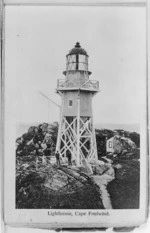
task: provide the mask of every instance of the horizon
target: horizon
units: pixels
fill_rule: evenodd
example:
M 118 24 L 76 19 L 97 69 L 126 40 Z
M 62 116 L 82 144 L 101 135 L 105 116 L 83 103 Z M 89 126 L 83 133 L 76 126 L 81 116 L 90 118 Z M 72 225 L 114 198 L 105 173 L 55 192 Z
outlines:
M 135 132 L 139 134 L 140 134 L 140 128 L 139 126 L 141 125 L 133 124 L 106 124 L 108 123 L 104 124 L 102 124 L 98 123 L 100 124 L 95 124 L 95 129 L 97 129 L 101 130 L 106 129 L 114 131 L 115 130 L 122 130 L 131 132 Z M 45 123 L 49 124 L 53 124 L 55 122 L 40 122 L 38 123 L 23 123 L 17 124 L 16 129 L 16 138 L 20 137 L 25 133 L 27 133 L 28 129 L 32 126 L 36 126 L 36 127 L 41 124 Z M 58 121 L 57 123 L 59 124 Z

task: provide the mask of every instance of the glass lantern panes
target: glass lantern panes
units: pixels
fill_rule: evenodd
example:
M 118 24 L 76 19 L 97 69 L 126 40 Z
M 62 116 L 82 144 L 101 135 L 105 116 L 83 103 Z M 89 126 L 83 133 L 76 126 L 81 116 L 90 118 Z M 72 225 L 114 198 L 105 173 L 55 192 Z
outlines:
M 80 54 L 75 54 L 71 55 L 68 55 L 67 58 L 67 71 L 75 70 L 79 70 L 88 71 L 88 57 L 84 55 Z

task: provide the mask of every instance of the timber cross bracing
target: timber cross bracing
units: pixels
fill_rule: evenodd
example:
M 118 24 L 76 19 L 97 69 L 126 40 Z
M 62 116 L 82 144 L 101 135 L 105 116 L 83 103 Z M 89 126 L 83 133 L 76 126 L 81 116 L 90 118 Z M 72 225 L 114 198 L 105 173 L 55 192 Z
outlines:
M 77 122 L 77 117 L 72 118 L 74 119 L 63 117 L 61 128 L 60 142 L 59 143 L 58 147 L 60 148 L 59 151 L 60 157 L 64 163 L 66 160 L 66 154 L 67 150 L 69 150 L 72 156 L 72 160 L 76 162 L 77 164 L 77 147 L 78 147 L 77 143 L 77 139 L 79 139 L 79 157 L 78 159 L 81 166 L 83 161 L 86 159 L 89 162 L 93 160 L 93 159 L 97 159 L 96 146 L 96 141 L 92 131 L 93 128 L 92 123 L 92 118 L 86 117 L 88 118 L 82 117 L 79 118 L 79 135 L 77 135 L 77 127 L 78 129 Z M 70 122 L 68 121 L 71 120 Z M 89 144 L 90 146 L 87 145 Z

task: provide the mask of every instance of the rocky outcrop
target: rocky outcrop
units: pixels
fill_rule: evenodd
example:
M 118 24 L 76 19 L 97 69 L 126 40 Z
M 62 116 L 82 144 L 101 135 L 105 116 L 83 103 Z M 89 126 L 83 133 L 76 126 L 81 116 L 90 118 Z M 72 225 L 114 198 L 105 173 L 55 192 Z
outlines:
M 39 152 L 39 156 L 42 152 L 42 145 L 41 145 L 44 139 L 45 135 L 48 131 L 51 135 L 52 140 L 51 145 L 51 152 L 52 154 L 55 150 L 56 143 L 58 130 L 58 124 L 59 123 L 55 122 L 52 124 L 44 123 L 37 126 L 33 126 L 29 127 L 28 131 L 19 137 L 16 141 L 16 155 L 18 156 L 22 156 L 32 154 L 37 154 L 35 153 Z M 128 152 L 129 148 L 135 149 L 140 147 L 140 135 L 137 133 L 133 132 L 129 132 L 121 130 L 114 130 L 118 132 L 119 139 L 116 139 L 116 144 L 115 153 L 119 154 L 121 152 L 124 150 L 128 150 L 125 152 Z M 106 141 L 114 136 L 114 131 L 106 129 L 96 129 L 96 136 L 98 155 L 99 158 L 106 155 Z
M 113 166 L 115 170 L 115 179 L 110 182 L 107 186 L 108 193 L 109 193 L 113 209 L 138 209 L 139 207 L 139 199 L 140 179 L 140 162 L 137 160 L 133 159 L 114 158 L 113 162 Z
M 16 140 L 16 156 L 29 156 L 30 154 L 33 155 L 43 155 L 43 151 L 44 147 L 43 142 L 46 134 L 49 133 L 51 136 L 51 145 L 50 152 L 53 153 L 54 153 L 56 144 L 58 129 L 58 124 L 59 123 L 55 122 L 52 124 L 44 123 L 37 126 L 31 126 L 28 130 L 28 131 L 18 138 Z
M 42 161 L 39 160 L 37 164 L 35 160 L 34 161 L 34 156 L 26 158 L 21 157 L 17 160 L 16 169 L 16 208 L 31 209 L 68 209 L 104 209 L 102 201 L 99 195 L 99 187 L 94 183 L 92 179 L 83 172 L 82 173 L 82 168 L 78 169 L 72 167 L 71 169 L 64 166 L 58 167 L 49 163 L 49 161 L 43 165 Z
M 83 167 L 78 168 L 73 166 L 71 168 L 64 166 L 56 166 L 55 164 L 51 164 L 51 157 L 46 155 L 54 155 L 58 130 L 58 123 L 56 122 L 52 124 L 43 123 L 37 126 L 33 126 L 29 127 L 28 131 L 16 139 L 16 208 L 32 209 L 35 208 L 42 209 L 46 208 L 61 209 L 92 209 L 115 208 L 113 209 L 135 208 L 139 208 L 139 175 L 140 171 L 139 164 L 140 151 L 139 146 L 140 136 L 136 133 L 130 133 L 122 135 L 121 131 L 118 130 L 119 138 L 122 144 L 116 143 L 116 150 L 118 154 L 114 156 L 114 153 L 110 154 L 106 154 L 106 138 L 110 138 L 114 136 L 114 132 L 110 130 L 96 130 L 96 135 L 99 161 L 92 164 L 93 175 L 88 176 L 85 168 Z M 43 142 L 46 134 L 51 135 L 50 148 L 47 154 L 43 146 Z M 128 144 L 132 150 L 128 150 L 125 146 Z M 125 149 L 120 153 L 121 148 Z

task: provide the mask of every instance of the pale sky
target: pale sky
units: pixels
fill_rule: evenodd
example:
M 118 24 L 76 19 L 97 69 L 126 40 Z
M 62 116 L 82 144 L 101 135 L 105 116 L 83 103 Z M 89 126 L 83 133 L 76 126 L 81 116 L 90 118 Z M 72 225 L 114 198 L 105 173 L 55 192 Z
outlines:
M 66 55 L 74 46 L 78 40 L 81 45 L 87 52 L 89 56 L 89 70 L 93 72 L 89 79 L 99 81 L 101 90 L 93 99 L 94 120 L 96 124 L 102 123 L 112 124 L 116 123 L 121 124 L 139 124 L 145 113 L 146 61 L 146 11 L 144 7 L 68 7 L 35 6 L 7 6 L 5 13 L 5 114 L 6 120 L 13 119 L 16 123 L 51 122 L 59 120 L 59 108 L 51 103 L 49 103 L 49 112 L 48 109 L 48 101 L 38 93 L 41 91 L 57 103 L 61 105 L 61 98 L 55 92 L 57 84 L 57 79 L 62 79 L 66 77 L 61 73 L 65 70 Z

